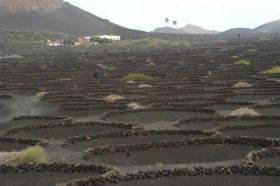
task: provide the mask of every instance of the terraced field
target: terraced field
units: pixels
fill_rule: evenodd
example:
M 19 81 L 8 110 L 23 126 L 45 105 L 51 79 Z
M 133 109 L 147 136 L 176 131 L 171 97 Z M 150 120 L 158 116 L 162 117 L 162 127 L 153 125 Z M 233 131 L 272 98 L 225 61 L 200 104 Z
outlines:
M 55 50 L 48 48 L 21 49 L 23 59 L 0 59 L 0 152 L 18 151 L 37 144 L 44 146 L 48 154 L 48 164 L 32 165 L 0 165 L 1 186 L 51 186 L 57 184 L 61 186 L 79 186 L 90 185 L 95 186 L 164 185 L 189 185 L 193 186 L 202 185 L 236 185 L 247 186 L 280 185 L 280 74 L 267 75 L 263 71 L 280 65 L 280 42 L 261 43 L 257 42 L 239 41 L 217 46 L 183 49 L 101 52 L 83 49 L 68 48 Z M 138 73 L 149 78 L 122 78 L 132 73 Z M 236 63 L 241 60 L 251 61 L 249 66 Z M 11 51 L 3 50 L 1 55 Z

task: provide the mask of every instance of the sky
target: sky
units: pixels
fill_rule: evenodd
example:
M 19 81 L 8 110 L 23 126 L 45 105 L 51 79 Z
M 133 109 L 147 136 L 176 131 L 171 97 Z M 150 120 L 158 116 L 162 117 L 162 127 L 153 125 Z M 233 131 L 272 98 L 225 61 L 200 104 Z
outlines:
M 146 31 L 151 31 L 158 27 L 166 26 L 164 19 L 167 17 L 171 20 L 175 20 L 179 23 L 177 27 L 182 27 L 188 24 L 194 24 L 211 30 L 224 31 L 231 28 L 243 27 L 254 28 L 264 23 L 280 19 L 280 0 L 64 0 L 87 11 L 117 24 L 128 28 Z M 169 26 L 173 26 L 171 23 Z

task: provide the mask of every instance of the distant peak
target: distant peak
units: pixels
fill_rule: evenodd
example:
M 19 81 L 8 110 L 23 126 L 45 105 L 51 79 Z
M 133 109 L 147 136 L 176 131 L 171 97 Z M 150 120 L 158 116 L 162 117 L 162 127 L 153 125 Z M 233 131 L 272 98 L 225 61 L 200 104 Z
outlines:
M 188 24 L 184 27 L 201 27 L 193 24 Z
M 219 33 L 218 31 L 214 31 L 205 29 L 199 26 L 193 24 L 189 24 L 180 29 L 183 30 L 187 33 L 192 34 L 215 34 Z
M 62 6 L 64 2 L 61 0 L 0 0 L 0 10 L 1 14 L 14 14 L 24 12 L 31 12 L 45 13 L 56 9 L 61 7 Z

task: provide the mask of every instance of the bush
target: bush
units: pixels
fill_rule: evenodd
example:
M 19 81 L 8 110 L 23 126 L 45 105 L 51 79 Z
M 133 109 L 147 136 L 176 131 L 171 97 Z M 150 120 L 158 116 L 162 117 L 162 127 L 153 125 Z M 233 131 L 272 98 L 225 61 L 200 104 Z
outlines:
M 19 158 L 19 163 L 24 164 L 35 164 L 46 163 L 48 162 L 47 157 L 47 153 L 44 148 L 43 148 L 39 146 L 35 146 L 26 149 L 22 151 L 21 150 L 21 154 Z
M 265 71 L 264 73 L 270 75 L 280 75 L 280 66 L 278 66 L 273 68 L 272 68 Z
M 151 76 L 149 76 L 143 73 L 133 73 L 129 74 L 122 78 L 122 80 L 129 81 L 146 81 L 151 80 Z
M 103 98 L 101 99 L 109 103 L 113 103 L 119 100 L 125 100 L 125 97 L 113 94 L 110 95 Z
M 156 162 L 155 166 L 157 170 L 162 170 L 164 166 L 164 163 L 162 162 Z
M 145 40 L 144 41 L 146 46 L 144 47 L 149 48 L 160 48 L 164 45 L 168 44 L 168 41 L 160 39 L 154 38 L 149 38 Z
M 34 96 L 37 98 L 42 98 L 46 96 L 47 94 L 47 92 L 43 91 L 38 93 Z
M 143 109 L 146 108 L 142 106 L 137 103 L 131 103 L 127 105 L 130 109 Z
M 75 42 L 73 40 L 69 39 L 66 39 L 63 41 L 63 45 L 67 46 L 71 46 L 75 45 Z
M 260 37 L 258 40 L 258 42 L 267 42 L 271 41 L 271 39 L 266 37 Z
M 249 61 L 245 60 L 242 60 L 235 62 L 235 64 L 242 65 L 250 65 L 252 63 Z
M 109 43 L 113 43 L 113 40 L 112 40 L 105 38 L 96 37 L 92 37 L 90 40 L 90 42 L 95 43 L 104 44 Z
M 258 50 L 256 49 L 250 49 L 246 51 L 250 54 L 257 54 L 258 52 Z
M 190 43 L 189 42 L 179 41 L 175 41 L 170 43 L 171 47 L 178 48 L 185 48 L 190 47 Z
M 233 116 L 240 116 L 238 117 L 247 116 L 259 116 L 260 114 L 253 109 L 247 108 L 241 108 L 232 112 L 231 113 L 230 115 Z
M 148 84 L 142 84 L 137 87 L 141 89 L 148 88 L 152 88 L 152 86 Z
M 246 82 L 240 82 L 236 83 L 233 87 L 234 88 L 251 88 L 252 86 L 252 85 Z

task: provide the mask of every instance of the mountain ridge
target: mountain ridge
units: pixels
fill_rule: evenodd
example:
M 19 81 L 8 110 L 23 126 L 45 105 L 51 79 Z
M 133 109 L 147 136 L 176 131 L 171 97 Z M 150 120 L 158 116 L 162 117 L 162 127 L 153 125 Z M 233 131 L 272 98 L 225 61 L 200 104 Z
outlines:
M 276 21 L 269 22 L 259 26 L 256 28 L 254 29 L 262 33 L 280 33 L 280 20 L 274 20 Z
M 0 9 L 1 15 L 7 15 L 5 16 L 17 14 L 24 12 L 36 12 L 41 14 L 43 13 L 47 13 L 53 10 L 55 10 L 63 6 L 64 2 L 65 1 L 59 0 L 1 0 L 0 3 Z
M 160 33 L 183 34 L 196 34 L 194 35 L 203 34 L 208 34 L 210 35 L 219 33 L 218 31 L 214 31 L 205 29 L 199 26 L 191 24 L 189 24 L 181 28 L 175 29 L 177 28 L 167 27 L 159 27 L 157 28 L 152 32 L 156 33 Z
M 41 30 L 54 32 L 58 32 L 80 36 L 86 36 L 100 34 L 114 34 L 127 37 L 131 37 L 135 35 L 143 35 L 145 32 L 129 29 L 118 25 L 113 23 L 108 20 L 100 18 L 93 14 L 85 11 L 67 2 L 59 0 L 1 0 L 0 10 L 6 8 L 4 7 L 9 7 L 5 12 L 1 12 L 0 17 L 0 26 L 1 28 L 22 30 L 26 29 L 33 30 Z

